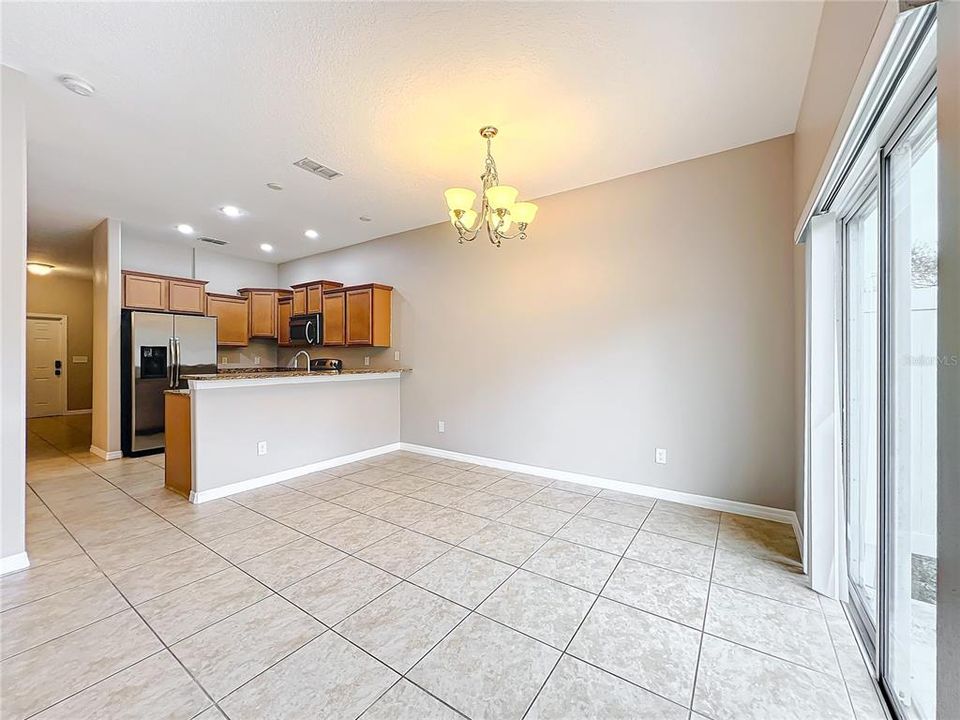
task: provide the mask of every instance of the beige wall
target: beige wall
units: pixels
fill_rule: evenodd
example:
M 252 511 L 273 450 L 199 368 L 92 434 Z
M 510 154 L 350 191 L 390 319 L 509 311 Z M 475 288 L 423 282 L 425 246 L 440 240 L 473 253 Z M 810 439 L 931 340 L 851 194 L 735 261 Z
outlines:
M 93 281 L 86 278 L 67 277 L 54 273 L 44 277 L 27 275 L 27 312 L 66 315 L 68 332 L 65 364 L 67 371 L 67 410 L 83 410 L 92 408 L 93 304 Z M 86 356 L 87 363 L 74 363 L 73 357 Z
M 91 450 L 103 454 L 115 454 L 120 452 L 120 335 L 121 289 L 120 261 L 121 233 L 119 220 L 105 219 L 93 231 L 93 338 L 92 427 Z
M 0 316 L 0 572 L 18 569 L 25 551 L 25 339 L 26 313 L 25 269 L 26 253 L 27 145 L 23 74 L 4 66 L 2 70 L 2 99 L 0 106 L 2 111 L 0 149 L 2 172 L 0 183 Z
M 839 144 L 838 128 L 845 128 L 858 101 L 896 15 L 896 3 L 889 0 L 826 0 L 823 7 L 817 38 L 795 132 L 793 222 L 799 221 L 822 174 L 827 168 Z M 882 36 L 875 42 L 875 35 Z
M 406 441 L 517 462 L 782 508 L 794 507 L 794 312 L 792 222 L 792 139 L 787 137 L 543 198 L 529 240 L 494 249 L 484 240 L 460 247 L 449 224 L 432 226 L 280 265 L 281 285 L 323 277 L 348 282 L 377 281 L 395 285 L 394 348 L 389 351 L 350 351 L 351 365 L 368 353 L 374 366 L 405 365 L 415 369 L 401 384 L 401 437 Z M 668 465 L 654 464 L 655 447 L 668 449 Z M 335 354 L 326 348 L 312 351 L 313 357 Z M 439 419 L 446 420 L 446 433 L 436 432 Z M 393 362 L 393 349 L 403 353 L 400 363 Z

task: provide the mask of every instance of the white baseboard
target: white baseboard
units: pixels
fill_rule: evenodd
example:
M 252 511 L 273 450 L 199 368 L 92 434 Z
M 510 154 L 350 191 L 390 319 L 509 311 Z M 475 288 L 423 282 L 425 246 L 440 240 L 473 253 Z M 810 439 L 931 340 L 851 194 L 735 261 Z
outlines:
M 122 451 L 106 451 L 94 445 L 91 445 L 89 451 L 93 454 L 105 460 L 112 460 L 122 458 L 123 454 Z
M 402 442 L 398 446 L 403 450 L 507 470 L 577 483 L 595 487 L 661 499 L 726 512 L 790 524 L 796 531 L 800 528 L 794 511 L 666 489 L 658 487 L 625 482 L 577 473 L 528 465 Z
M 577 473 L 529 465 L 446 450 L 404 442 L 397 442 L 358 452 L 198 492 L 192 491 L 189 498 L 192 503 L 201 503 L 291 479 L 310 473 L 399 450 L 404 450 L 437 457 L 577 483 L 590 486 L 676 502 L 719 511 L 786 523 L 792 526 L 802 553 L 802 534 L 795 511 L 672 490 L 651 486 L 625 482 Z
M 92 407 L 87 409 L 68 410 L 63 414 L 68 415 L 81 415 L 92 414 Z
M 30 563 L 26 552 L 22 552 L 17 554 L 0 558 L 0 575 L 18 571 L 29 567 Z
M 199 492 L 191 491 L 189 499 L 193 503 L 201 503 L 225 497 L 242 492 L 291 479 L 314 472 L 380 455 L 400 449 L 401 443 L 392 443 L 386 445 L 293 468 Z

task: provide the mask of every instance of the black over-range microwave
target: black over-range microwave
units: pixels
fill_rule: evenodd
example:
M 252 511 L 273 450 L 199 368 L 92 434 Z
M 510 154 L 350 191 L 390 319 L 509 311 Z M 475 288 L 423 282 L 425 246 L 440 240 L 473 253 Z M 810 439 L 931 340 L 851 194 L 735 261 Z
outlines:
M 316 345 L 318 346 L 323 344 L 323 331 L 322 314 L 316 313 L 307 315 L 293 317 L 290 321 L 290 339 L 292 344 L 305 345 Z

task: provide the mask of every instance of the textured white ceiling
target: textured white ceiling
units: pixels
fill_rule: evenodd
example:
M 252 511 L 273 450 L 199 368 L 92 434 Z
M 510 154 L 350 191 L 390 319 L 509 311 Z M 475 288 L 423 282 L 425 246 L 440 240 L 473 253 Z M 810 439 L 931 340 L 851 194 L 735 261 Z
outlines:
M 172 229 L 177 222 L 190 223 L 201 233 L 231 241 L 226 252 L 261 259 L 260 242 L 272 242 L 278 262 L 445 220 L 444 187 L 477 184 L 484 154 L 478 127 L 495 123 L 502 132 L 493 145 L 502 181 L 518 186 L 525 200 L 793 132 L 820 16 L 820 2 L 481 3 L 196 3 L 3 3 L 2 62 L 29 75 L 29 224 L 32 237 L 51 238 L 92 226 L 104 216 L 118 217 L 140 235 L 165 243 L 190 243 Z M 65 91 L 55 80 L 63 72 L 85 76 L 98 90 L 85 99 Z M 306 154 L 345 174 L 329 182 L 292 166 Z M 229 202 L 250 213 L 234 221 L 219 214 L 216 208 Z M 318 241 L 302 236 L 308 226 L 322 233 Z M 285 185 L 283 193 L 265 188 L 271 180 Z

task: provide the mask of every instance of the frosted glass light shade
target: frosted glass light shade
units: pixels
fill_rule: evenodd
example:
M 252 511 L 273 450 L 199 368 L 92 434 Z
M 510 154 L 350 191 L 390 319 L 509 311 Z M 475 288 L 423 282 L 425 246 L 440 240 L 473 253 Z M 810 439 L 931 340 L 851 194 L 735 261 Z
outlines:
M 509 186 L 495 186 L 487 189 L 485 194 L 491 208 L 495 209 L 509 209 L 515 202 L 519 192 L 516 188 Z
M 511 216 L 509 212 L 504 215 L 501 221 L 497 213 L 491 211 L 488 216 L 491 228 L 501 233 L 507 233 L 512 221 Z M 501 223 L 499 228 L 497 223 Z
M 470 210 L 476 197 L 476 193 L 466 188 L 450 188 L 445 191 L 444 194 L 449 210 Z
M 473 229 L 477 219 L 477 212 L 471 209 L 466 209 L 458 222 L 468 231 Z M 457 218 L 455 213 L 452 209 L 449 214 L 451 222 L 456 228 L 457 222 Z
M 511 209 L 511 213 L 513 221 L 519 224 L 524 223 L 528 224 L 533 221 L 539 207 L 535 204 L 530 202 L 518 202 L 513 205 Z

